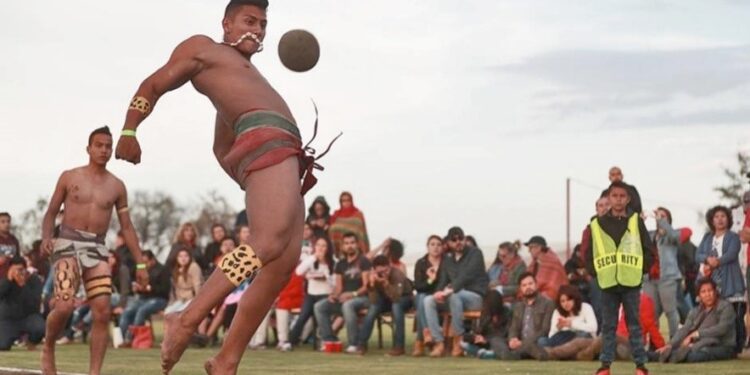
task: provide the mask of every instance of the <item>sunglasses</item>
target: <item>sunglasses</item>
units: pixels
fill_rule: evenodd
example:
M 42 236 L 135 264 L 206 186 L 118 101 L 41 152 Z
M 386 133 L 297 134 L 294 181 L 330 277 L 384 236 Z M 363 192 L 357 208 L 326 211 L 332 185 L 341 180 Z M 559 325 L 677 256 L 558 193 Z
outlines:
M 463 237 L 457 236 L 455 237 L 453 237 L 449 240 L 453 242 L 458 242 L 464 239 Z

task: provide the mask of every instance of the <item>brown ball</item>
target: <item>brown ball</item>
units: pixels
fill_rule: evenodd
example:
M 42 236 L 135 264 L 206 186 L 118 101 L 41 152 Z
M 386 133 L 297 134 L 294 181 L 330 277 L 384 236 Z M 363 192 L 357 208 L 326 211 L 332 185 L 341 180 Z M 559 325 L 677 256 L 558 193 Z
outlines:
M 320 55 L 320 48 L 316 38 L 310 32 L 300 29 L 287 31 L 282 37 L 278 46 L 278 51 L 280 59 L 283 65 L 289 69 L 296 72 L 304 72 L 313 68 L 318 62 Z

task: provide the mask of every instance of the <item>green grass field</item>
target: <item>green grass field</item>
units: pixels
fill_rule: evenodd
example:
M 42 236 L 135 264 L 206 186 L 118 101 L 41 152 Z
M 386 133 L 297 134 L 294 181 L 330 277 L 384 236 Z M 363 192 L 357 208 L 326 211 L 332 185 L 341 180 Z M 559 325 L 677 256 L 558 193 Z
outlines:
M 273 373 L 296 374 L 415 374 L 419 375 L 446 374 L 552 374 L 560 375 L 591 374 L 599 365 L 595 362 L 482 361 L 471 358 L 443 358 L 439 359 L 403 357 L 395 358 L 386 357 L 385 354 L 390 344 L 390 330 L 384 326 L 385 350 L 372 349 L 364 356 L 319 353 L 312 350 L 309 344 L 292 352 L 284 353 L 272 349 L 246 352 L 238 374 L 260 374 Z M 103 374 L 147 375 L 160 373 L 159 349 L 143 350 L 110 349 L 107 353 Z M 745 375 L 750 374 L 750 360 L 734 360 L 707 364 L 687 365 L 672 365 L 648 364 L 652 374 L 668 374 Z M 88 347 L 79 343 L 57 347 L 58 370 L 64 372 L 86 373 L 88 366 Z M 219 350 L 215 349 L 189 349 L 173 372 L 178 375 L 204 374 L 203 362 Z M 39 351 L 31 352 L 15 347 L 11 352 L 0 352 L 0 367 L 38 369 Z M 634 365 L 629 362 L 617 362 L 613 367 L 613 374 L 634 374 Z M 377 348 L 374 334 L 369 347 Z M 340 337 L 345 337 L 343 331 Z M 160 332 L 160 327 L 155 331 Z

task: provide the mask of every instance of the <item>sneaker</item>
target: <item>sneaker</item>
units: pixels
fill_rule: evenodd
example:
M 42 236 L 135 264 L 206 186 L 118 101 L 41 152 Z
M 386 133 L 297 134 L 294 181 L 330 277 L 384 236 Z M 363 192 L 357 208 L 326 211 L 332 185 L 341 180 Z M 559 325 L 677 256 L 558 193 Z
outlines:
M 65 345 L 69 344 L 73 342 L 73 340 L 72 340 L 66 336 L 64 336 L 62 337 L 56 341 L 56 344 L 59 345 Z
M 358 347 L 353 345 L 349 345 L 345 350 L 346 353 L 349 354 L 355 354 L 359 352 L 359 351 Z
M 282 352 L 288 352 L 292 351 L 292 345 L 288 342 L 282 342 L 284 343 L 280 343 L 277 348 Z
M 640 366 L 636 368 L 635 375 L 648 375 L 649 373 L 645 366 Z
M 497 358 L 494 352 L 495 351 L 484 349 L 479 349 L 478 353 L 477 354 L 477 358 L 481 359 L 482 360 L 494 360 Z
M 596 371 L 595 375 L 611 375 L 610 368 L 608 367 L 601 367 Z

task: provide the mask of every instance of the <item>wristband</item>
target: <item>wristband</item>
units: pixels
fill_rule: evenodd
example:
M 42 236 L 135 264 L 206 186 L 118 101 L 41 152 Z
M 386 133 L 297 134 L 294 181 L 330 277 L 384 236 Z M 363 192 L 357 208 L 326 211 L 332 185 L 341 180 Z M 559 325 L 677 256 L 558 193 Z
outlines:
M 123 129 L 121 132 L 121 136 L 126 136 L 135 137 L 136 135 L 136 130 L 127 129 Z
M 145 270 L 146 268 L 146 264 L 144 263 L 140 263 L 136 265 L 136 269 L 139 270 Z

